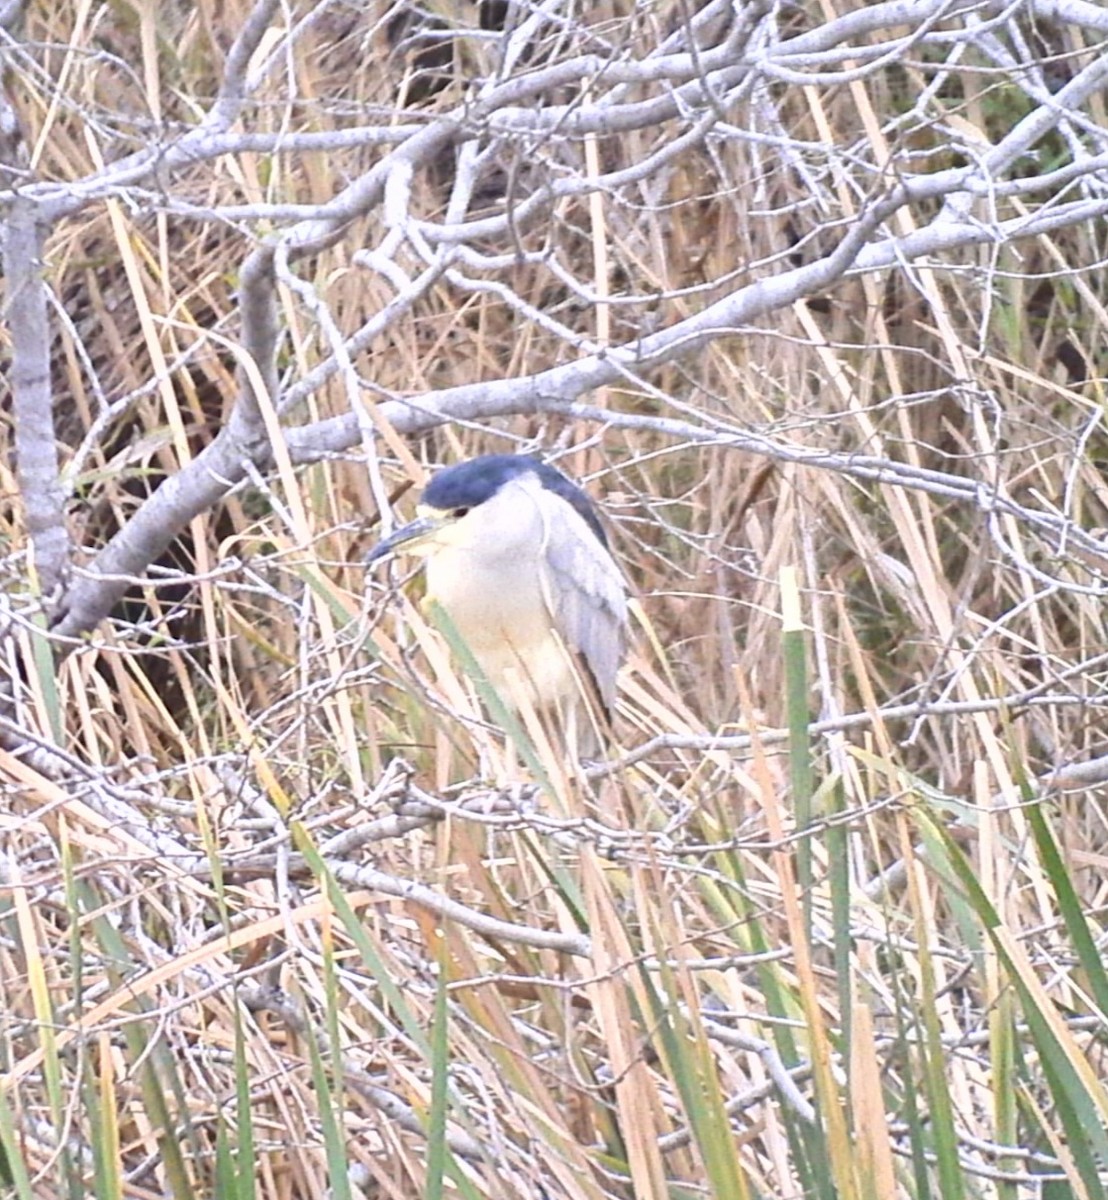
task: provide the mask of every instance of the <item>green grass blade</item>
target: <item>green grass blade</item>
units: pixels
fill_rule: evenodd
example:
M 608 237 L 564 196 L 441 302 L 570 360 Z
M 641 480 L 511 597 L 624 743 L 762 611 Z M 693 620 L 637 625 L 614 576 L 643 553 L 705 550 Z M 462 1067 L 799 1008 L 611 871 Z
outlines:
M 449 1048 L 448 995 L 444 947 L 440 960 L 436 990 L 431 1042 L 432 1093 L 428 1124 L 428 1155 L 426 1200 L 442 1200 L 448 1151 L 446 1140 L 446 1126 L 449 1074 Z

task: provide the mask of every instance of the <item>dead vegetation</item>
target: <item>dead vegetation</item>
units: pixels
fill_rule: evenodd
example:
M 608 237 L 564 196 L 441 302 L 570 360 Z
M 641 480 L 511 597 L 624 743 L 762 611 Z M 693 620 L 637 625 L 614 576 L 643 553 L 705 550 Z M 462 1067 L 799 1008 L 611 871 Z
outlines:
M 1104 577 L 1105 173 L 1105 17 L 1095 4 L 915 4 L 914 25 L 893 24 L 890 5 L 373 3 L 56 5 L 38 0 L 5 37 L 7 93 L 23 132 L 25 159 L 6 158 L 8 231 L 24 194 L 50 216 L 41 253 L 67 566 L 47 580 L 20 450 L 18 368 L 0 417 L 7 693 L 0 725 L 0 1145 L 12 1194 L 263 1197 L 739 1197 L 1103 1195 L 1108 1164 L 1103 1058 L 1108 979 L 1099 960 L 1105 899 Z M 642 615 L 622 682 L 617 748 L 583 783 L 538 743 L 517 767 L 401 576 L 366 578 L 364 554 L 436 463 L 511 448 L 539 450 L 584 481 L 603 506 Z M 175 150 L 221 102 L 240 48 L 241 106 L 226 129 Z M 127 531 L 152 512 L 165 548 L 124 561 Z M 172 507 L 165 481 L 187 490 L 211 462 L 215 502 Z M 266 449 L 226 451 L 227 431 L 243 414 Z M 7 234 L 8 318 L 19 239 Z M 407 172 L 382 168 L 422 137 Z M 9 319 L 4 351 L 19 355 L 20 325 Z

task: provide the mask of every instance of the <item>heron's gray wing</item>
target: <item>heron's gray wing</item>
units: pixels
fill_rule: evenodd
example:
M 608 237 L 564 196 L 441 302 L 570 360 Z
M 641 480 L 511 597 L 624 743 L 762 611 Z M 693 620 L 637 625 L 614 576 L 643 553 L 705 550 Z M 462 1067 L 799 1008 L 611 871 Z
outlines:
M 608 715 L 614 709 L 617 674 L 626 648 L 628 619 L 625 580 L 610 552 L 578 512 L 550 493 L 544 503 L 544 558 L 549 605 L 557 631 L 570 650 L 582 658 Z

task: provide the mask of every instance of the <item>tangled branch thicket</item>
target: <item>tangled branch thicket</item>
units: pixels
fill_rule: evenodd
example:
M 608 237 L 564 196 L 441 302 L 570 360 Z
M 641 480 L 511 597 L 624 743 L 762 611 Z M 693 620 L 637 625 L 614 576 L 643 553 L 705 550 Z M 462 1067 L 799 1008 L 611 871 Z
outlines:
M 178 0 L 105 6 L 12 0 L 1 6 L 0 197 L 5 304 L 0 449 L 4 699 L 0 708 L 0 1177 L 22 1194 L 346 1196 L 629 1197 L 1034 1194 L 1052 1181 L 1093 1197 L 1106 1190 L 1108 1105 L 1099 1082 L 1108 985 L 1096 948 L 1103 938 L 1107 540 L 1103 385 L 1108 344 L 1108 8 L 1078 0 L 797 0 L 427 0 Z M 516 761 L 405 586 L 365 578 L 364 552 L 439 462 L 513 448 L 549 456 L 601 497 L 641 612 L 609 759 L 576 773 L 538 744 Z

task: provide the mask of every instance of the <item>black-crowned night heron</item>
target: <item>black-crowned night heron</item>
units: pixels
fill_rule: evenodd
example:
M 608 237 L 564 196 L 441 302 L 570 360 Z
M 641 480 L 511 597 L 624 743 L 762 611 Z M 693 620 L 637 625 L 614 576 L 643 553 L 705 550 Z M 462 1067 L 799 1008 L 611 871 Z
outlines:
M 518 711 L 528 706 L 545 715 L 554 715 L 571 754 L 594 753 L 615 704 L 616 680 L 627 638 L 627 604 L 623 577 L 610 552 L 605 532 L 588 495 L 553 467 L 526 456 L 489 455 L 453 466 L 436 474 L 423 492 L 417 518 L 380 543 L 369 556 L 370 564 L 398 550 L 425 558 L 427 600 L 437 602 L 506 707 Z

